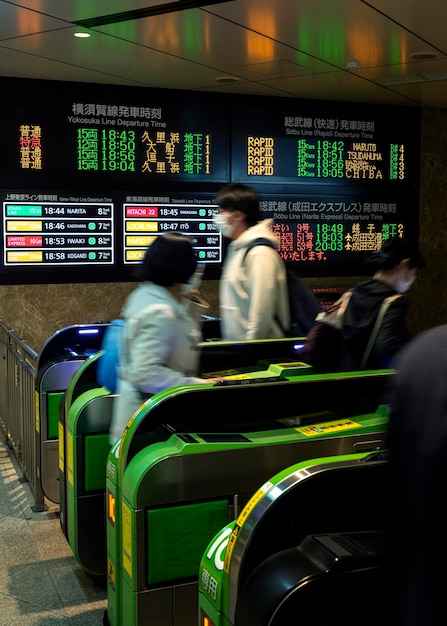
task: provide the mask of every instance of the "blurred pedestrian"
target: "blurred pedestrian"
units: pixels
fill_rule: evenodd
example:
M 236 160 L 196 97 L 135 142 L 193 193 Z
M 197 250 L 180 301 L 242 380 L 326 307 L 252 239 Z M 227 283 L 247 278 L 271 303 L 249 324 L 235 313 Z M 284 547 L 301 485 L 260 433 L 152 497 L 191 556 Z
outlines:
M 383 301 L 390 296 L 405 293 L 415 281 L 419 271 L 424 265 L 424 260 L 419 250 L 407 240 L 397 237 L 386 240 L 380 249 L 372 254 L 370 261 L 375 271 L 373 277 L 357 285 L 354 289 L 343 317 L 343 331 L 342 354 L 340 368 L 343 372 L 359 369 Z M 394 358 L 400 349 L 412 338 L 407 323 L 408 303 L 404 296 L 392 301 L 386 312 L 371 351 L 363 369 L 376 369 L 392 367 Z
M 230 239 L 220 282 L 219 297 L 222 339 L 235 341 L 266 339 L 284 336 L 290 324 L 290 318 L 286 270 L 283 262 L 277 251 L 278 240 L 272 229 L 273 219 L 260 220 L 259 198 L 254 188 L 238 183 L 233 183 L 224 187 L 217 195 L 215 202 L 220 206 L 220 211 L 215 217 L 215 223 L 225 237 Z M 272 245 L 257 245 L 246 252 L 250 244 L 260 237 L 266 240 Z
M 389 617 L 389 623 L 401 626 L 440 626 L 446 624 L 444 593 L 447 583 L 447 544 L 446 540 L 447 510 L 444 500 L 447 488 L 447 325 L 443 325 L 421 333 L 402 350 L 396 361 L 396 373 L 393 377 L 390 399 L 390 415 L 389 438 L 390 457 L 389 506 L 390 534 L 388 544 L 390 604 L 393 610 Z
M 198 345 L 202 338 L 199 317 L 202 303 L 196 291 L 193 298 L 197 304 L 196 313 L 192 312 L 195 304 L 188 297 L 191 291 L 190 280 L 196 269 L 197 263 L 192 241 L 186 236 L 176 233 L 168 233 L 158 237 L 148 248 L 141 264 L 137 269 L 137 277 L 142 281 L 128 297 L 121 311 L 121 317 L 125 320 L 118 378 L 117 396 L 114 401 L 113 414 L 110 429 L 110 440 L 113 444 L 122 434 L 129 420 L 145 399 L 158 392 L 174 386 L 215 381 L 198 377 L 199 354 Z

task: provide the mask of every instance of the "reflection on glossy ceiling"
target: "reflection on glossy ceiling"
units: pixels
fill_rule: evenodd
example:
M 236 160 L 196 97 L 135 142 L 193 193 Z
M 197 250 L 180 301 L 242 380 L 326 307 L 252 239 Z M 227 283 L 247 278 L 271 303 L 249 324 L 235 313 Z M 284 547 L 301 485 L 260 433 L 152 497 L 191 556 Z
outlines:
M 436 0 L 368 0 L 217 0 L 213 3 L 208 0 L 126 0 L 124 13 L 122 0 L 64 0 L 0 0 L 0 76 L 115 84 L 201 91 L 401 105 L 447 109 L 447 39 L 445 35 L 447 3 Z

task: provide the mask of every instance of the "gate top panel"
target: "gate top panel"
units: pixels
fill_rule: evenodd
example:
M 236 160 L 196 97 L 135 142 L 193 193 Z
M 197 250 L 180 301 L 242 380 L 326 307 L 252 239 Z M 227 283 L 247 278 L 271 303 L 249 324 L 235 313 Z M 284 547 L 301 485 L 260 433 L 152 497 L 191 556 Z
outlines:
M 46 340 L 39 354 L 37 364 L 37 370 L 38 374 L 51 363 L 57 360 L 62 360 L 75 357 L 80 358 L 85 358 L 95 353 L 100 350 L 103 334 L 109 322 L 99 322 L 92 324 L 80 324 L 67 327 L 59 330 Z
M 346 416 L 376 411 L 378 405 L 384 402 L 387 386 L 394 370 L 375 370 L 349 373 L 301 375 L 294 379 L 272 382 L 267 379 L 261 383 L 237 385 L 197 385 L 173 388 L 155 395 L 144 403 L 130 421 L 121 441 L 119 456 L 119 472 L 121 476 L 130 461 L 147 443 L 148 435 L 163 426 L 167 433 L 178 432 L 239 432 L 242 424 L 252 423 L 252 430 L 256 430 L 255 423 L 276 422 L 281 419 L 310 415 L 315 422 L 315 413 L 331 411 Z

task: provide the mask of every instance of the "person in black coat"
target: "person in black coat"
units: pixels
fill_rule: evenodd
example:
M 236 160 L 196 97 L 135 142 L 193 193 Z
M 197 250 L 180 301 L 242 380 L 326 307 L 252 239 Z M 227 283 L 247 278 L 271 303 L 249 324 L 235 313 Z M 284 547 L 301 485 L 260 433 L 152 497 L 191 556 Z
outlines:
M 405 293 L 412 285 L 424 263 L 421 253 L 407 241 L 401 238 L 393 238 L 386 240 L 381 249 L 373 253 L 370 261 L 375 269 L 373 277 L 357 285 L 354 289 L 343 318 L 343 331 L 342 354 L 340 367 L 341 371 L 351 371 L 359 368 L 382 303 L 389 296 Z M 397 353 L 411 338 L 407 323 L 408 304 L 405 298 L 397 298 L 389 306 L 368 359 L 363 369 L 376 369 L 392 367 L 393 359 Z

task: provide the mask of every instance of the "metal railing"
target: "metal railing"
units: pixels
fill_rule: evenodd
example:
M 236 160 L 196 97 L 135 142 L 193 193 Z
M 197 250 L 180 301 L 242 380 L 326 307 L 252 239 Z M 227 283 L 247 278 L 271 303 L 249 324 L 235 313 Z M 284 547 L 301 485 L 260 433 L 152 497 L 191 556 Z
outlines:
M 34 496 L 36 510 L 44 510 L 44 499 L 36 469 L 36 404 L 35 393 L 36 370 L 38 354 L 9 327 L 4 321 L 0 319 L 0 348 L 1 352 L 0 369 L 0 427 L 3 432 L 6 444 L 13 452 L 21 468 L 23 481 L 27 481 Z

